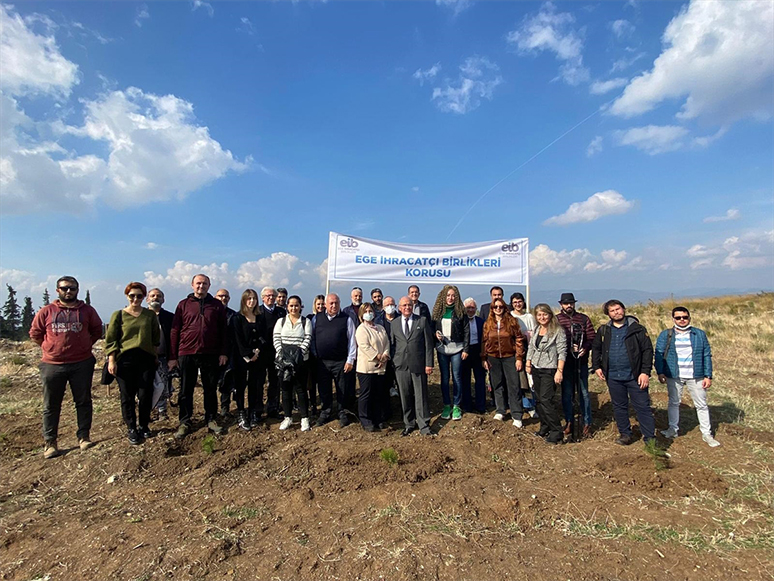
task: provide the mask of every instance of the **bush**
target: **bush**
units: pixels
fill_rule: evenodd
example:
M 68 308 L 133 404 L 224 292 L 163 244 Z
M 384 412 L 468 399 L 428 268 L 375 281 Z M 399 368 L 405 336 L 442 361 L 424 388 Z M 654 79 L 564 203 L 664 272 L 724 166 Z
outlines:
M 381 450 L 380 454 L 380 458 L 387 463 L 392 466 L 398 465 L 399 458 L 398 453 L 392 448 L 388 448 Z

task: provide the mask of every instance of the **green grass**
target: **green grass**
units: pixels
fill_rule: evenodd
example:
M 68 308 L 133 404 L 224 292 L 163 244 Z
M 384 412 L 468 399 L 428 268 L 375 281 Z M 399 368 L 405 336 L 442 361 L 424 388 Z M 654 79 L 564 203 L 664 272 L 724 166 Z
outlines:
M 212 434 L 205 436 L 203 440 L 201 445 L 202 449 L 205 454 L 210 455 L 214 453 L 215 449 L 216 439 Z
M 224 517 L 231 518 L 235 518 L 238 520 L 243 521 L 255 518 L 266 511 L 261 508 L 227 506 L 222 509 L 221 513 Z
M 391 466 L 396 466 L 399 461 L 399 456 L 397 452 L 392 448 L 387 448 L 380 451 L 380 458 L 385 462 Z
M 658 445 L 655 439 L 653 439 L 647 442 L 644 449 L 646 453 L 652 457 L 656 471 L 664 470 L 670 468 L 670 460 L 665 450 Z

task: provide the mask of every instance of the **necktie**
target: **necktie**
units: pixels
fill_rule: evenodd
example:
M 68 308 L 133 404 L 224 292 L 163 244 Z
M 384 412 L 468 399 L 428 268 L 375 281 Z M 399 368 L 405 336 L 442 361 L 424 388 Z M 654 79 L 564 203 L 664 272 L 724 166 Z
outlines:
M 408 335 L 410 330 L 409 327 L 409 320 L 408 318 L 404 318 L 404 333 L 407 337 Z

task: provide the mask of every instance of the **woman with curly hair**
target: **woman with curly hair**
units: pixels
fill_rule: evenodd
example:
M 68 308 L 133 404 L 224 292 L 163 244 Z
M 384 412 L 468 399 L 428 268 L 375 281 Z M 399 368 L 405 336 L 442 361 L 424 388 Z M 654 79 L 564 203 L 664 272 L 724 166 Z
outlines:
M 445 419 L 460 420 L 462 416 L 461 404 L 462 396 L 462 377 L 461 373 L 462 361 L 468 357 L 469 343 L 469 321 L 463 306 L 458 288 L 453 285 L 447 285 L 438 293 L 432 312 L 432 326 L 436 339 L 436 348 L 441 377 L 441 390 L 444 405 L 441 418 Z M 453 400 L 450 396 L 449 388 L 450 375 L 453 383 Z
M 481 356 L 484 368 L 489 372 L 495 399 L 496 411 L 493 419 L 503 421 L 506 412 L 505 395 L 506 388 L 513 424 L 517 429 L 522 427 L 523 408 L 519 377 L 519 373 L 523 366 L 522 360 L 525 352 L 524 338 L 517 320 L 509 314 L 507 305 L 502 298 L 497 298 L 492 301 L 488 317 L 484 325 Z

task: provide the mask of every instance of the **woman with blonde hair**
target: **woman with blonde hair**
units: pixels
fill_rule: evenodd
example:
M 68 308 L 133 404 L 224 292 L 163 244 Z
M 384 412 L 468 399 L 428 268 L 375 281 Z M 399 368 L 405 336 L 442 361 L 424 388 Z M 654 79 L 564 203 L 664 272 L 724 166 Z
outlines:
M 470 332 L 468 317 L 464 309 L 458 288 L 453 285 L 445 285 L 438 294 L 432 312 L 432 329 L 435 335 L 437 356 L 441 377 L 441 389 L 444 406 L 442 412 L 441 419 L 461 420 L 462 416 L 462 376 L 461 372 L 462 362 L 468 357 Z M 450 376 L 453 384 L 453 394 L 450 398 L 449 387 Z
M 496 411 L 493 419 L 503 421 L 506 412 L 505 393 L 506 388 L 513 425 L 518 428 L 522 427 L 523 408 L 518 371 L 522 370 L 525 350 L 524 339 L 517 320 L 509 314 L 507 305 L 502 298 L 497 298 L 492 301 L 488 317 L 484 324 L 481 357 L 484 368 L 489 372 L 495 399 Z
M 147 294 L 147 287 L 139 282 L 130 282 L 125 289 L 125 294 L 129 303 L 127 307 L 112 314 L 106 335 L 105 352 L 108 358 L 108 372 L 115 376 L 119 386 L 121 403 L 122 416 L 128 430 L 127 434 L 130 444 L 137 445 L 152 436 L 149 426 L 153 392 L 153 383 L 158 364 L 157 351 L 161 338 L 161 330 L 156 314 L 149 309 L 142 307 L 142 302 Z M 137 408 L 139 408 L 139 432 L 137 421 Z
M 234 372 L 234 397 L 237 407 L 238 426 L 243 430 L 248 431 L 257 426 L 261 420 L 262 410 L 262 386 L 257 385 L 262 378 L 261 364 L 259 360 L 260 351 L 265 345 L 266 324 L 265 319 L 258 307 L 260 303 L 257 292 L 253 289 L 247 289 L 242 293 L 239 312 L 231 318 L 232 335 L 235 341 Z M 248 407 L 246 411 L 244 404 L 245 388 L 247 392 Z
M 526 364 L 526 372 L 532 375 L 536 400 L 536 405 L 540 421 L 540 428 L 536 435 L 545 439 L 547 443 L 556 444 L 562 443 L 563 436 L 556 398 L 557 385 L 561 385 L 567 350 L 566 332 L 558 323 L 550 306 L 542 303 L 535 306 L 533 313 L 538 325 L 530 338 Z

